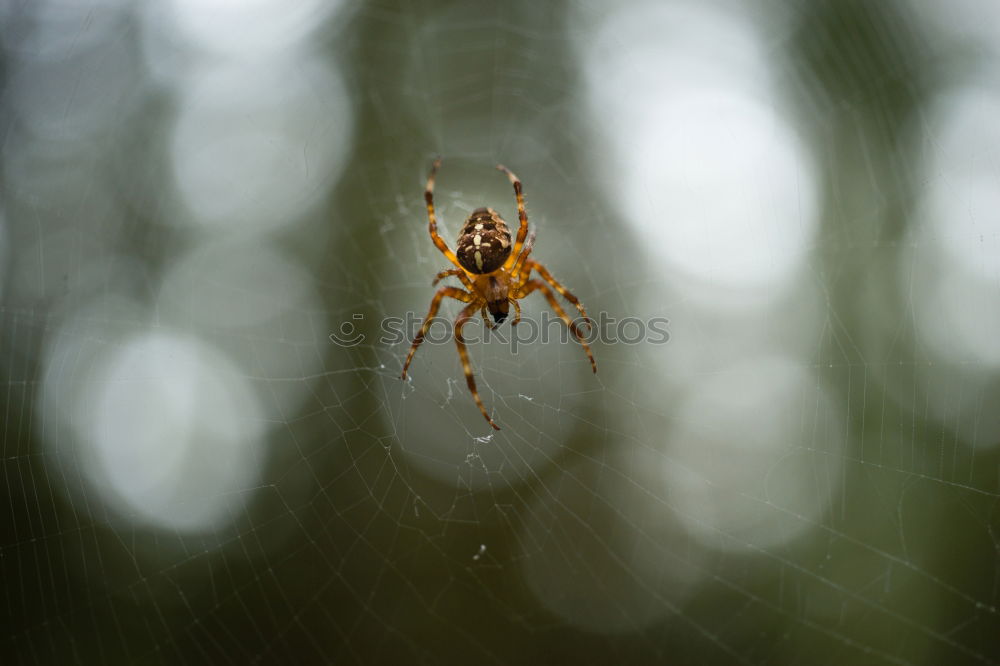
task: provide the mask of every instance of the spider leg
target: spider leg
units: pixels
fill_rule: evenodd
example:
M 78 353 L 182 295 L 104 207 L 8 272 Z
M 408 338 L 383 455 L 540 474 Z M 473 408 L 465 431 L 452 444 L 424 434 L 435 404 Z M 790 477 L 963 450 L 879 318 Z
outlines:
M 520 253 L 523 244 L 527 235 L 528 227 L 528 221 L 524 201 L 521 182 L 515 174 L 502 164 L 498 164 L 496 168 L 506 174 L 514 189 L 517 203 L 519 218 L 519 227 L 515 242 L 510 255 L 506 261 L 504 267 L 508 268 L 512 266 Z
M 474 297 L 470 294 L 456 287 L 445 286 L 441 288 L 437 291 L 432 299 L 430 307 L 420 330 L 415 337 L 409 350 L 402 372 L 401 378 L 406 379 L 407 373 L 407 369 L 419 346 L 423 342 L 424 338 L 430 327 L 444 297 L 447 296 L 467 303 L 474 302 Z
M 537 290 L 541 291 L 552 308 L 567 326 L 576 339 L 582 346 L 590 361 L 594 373 L 597 372 L 596 362 L 588 344 L 584 339 L 576 324 L 569 317 L 565 311 L 560 305 L 552 291 L 546 283 L 536 279 L 531 279 L 520 290 L 517 297 L 522 298 Z
M 485 303 L 481 307 L 480 313 L 486 327 L 492 330 L 496 328 L 499 325 L 491 323 L 487 313 L 487 307 Z
M 526 263 L 531 252 L 536 236 L 533 231 L 523 246 L 523 250 L 511 269 L 511 280 L 518 290 L 527 280 L 530 274 L 530 267 L 525 271 Z
M 425 199 L 429 222 L 429 232 L 433 243 L 445 256 L 451 262 L 460 270 L 461 266 L 453 251 L 449 249 L 446 243 L 439 235 L 437 229 L 437 223 L 433 200 L 433 193 L 436 175 L 441 163 L 441 159 L 437 158 L 434 162 L 426 184 L 425 193 Z
M 529 275 L 531 270 L 533 269 L 564 298 L 576 307 L 581 316 L 588 327 L 592 327 L 593 323 L 579 299 L 554 278 L 550 272 L 540 263 L 534 260 L 528 259 L 525 263 L 525 279 Z
M 509 302 L 513 304 L 515 309 L 515 316 L 510 325 L 515 326 L 520 322 L 521 318 L 521 308 L 517 299 L 509 299 Z
M 501 429 L 492 419 L 487 412 L 477 390 L 464 339 L 461 331 L 479 305 L 475 302 L 471 302 L 460 312 L 455 321 L 454 337 L 469 389 L 476 403 L 484 417 L 495 430 Z
M 447 269 L 439 272 L 432 281 L 432 286 L 434 286 L 441 280 L 452 275 L 458 277 L 465 287 L 471 292 L 475 293 L 475 288 L 471 280 L 463 269 Z

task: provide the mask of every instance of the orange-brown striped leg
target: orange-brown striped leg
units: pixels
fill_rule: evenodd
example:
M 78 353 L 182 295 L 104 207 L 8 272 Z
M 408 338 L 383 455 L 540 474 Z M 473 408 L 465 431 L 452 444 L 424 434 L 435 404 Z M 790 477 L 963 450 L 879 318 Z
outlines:
M 498 325 L 491 322 L 487 312 L 487 307 L 485 303 L 481 307 L 480 313 L 486 327 L 490 329 L 495 329 Z
M 528 279 L 530 275 L 530 269 L 526 269 L 526 263 L 533 247 L 536 235 L 533 231 L 523 246 L 521 254 L 510 269 L 511 281 L 516 286 L 515 290 L 520 288 Z
M 510 268 L 517 259 L 526 238 L 528 229 L 528 221 L 524 201 L 521 182 L 514 173 L 502 164 L 498 164 L 496 168 L 505 173 L 512 184 L 514 189 L 516 198 L 520 223 L 514 246 L 509 257 L 505 263 L 505 268 Z
M 555 295 L 545 282 L 535 279 L 531 279 L 522 288 L 518 294 L 518 298 L 522 298 L 537 290 L 541 291 L 552 308 L 567 326 L 574 336 L 582 346 L 590 361 L 594 374 L 597 371 L 596 362 L 588 344 L 583 338 L 576 324 L 572 321 L 556 299 Z
M 408 353 L 401 375 L 402 379 L 406 379 L 407 373 L 407 369 L 419 346 L 422 342 L 440 306 L 442 299 L 447 296 L 463 302 L 475 304 L 474 297 L 461 289 L 454 287 L 446 286 L 441 288 L 437 291 L 432 299 L 430 307 L 420 330 L 414 339 Z
M 475 382 L 462 332 L 463 327 L 469 320 L 478 306 L 474 301 L 462 309 L 455 321 L 454 337 L 469 389 L 483 416 L 494 429 L 499 430 L 500 428 L 488 414 L 478 393 Z
M 435 245 L 445 256 L 452 263 L 458 268 L 462 268 L 453 251 L 449 249 L 446 243 L 439 235 L 437 229 L 437 223 L 433 200 L 433 193 L 436 175 L 441 163 L 441 159 L 439 158 L 434 161 L 425 189 L 425 199 L 429 221 L 429 230 L 432 240 Z
M 519 302 L 516 298 L 513 298 L 508 301 L 513 304 L 515 309 L 515 316 L 510 325 L 515 326 L 520 323 L 521 317 L 521 308 Z
M 463 284 L 470 292 L 475 293 L 475 287 L 471 280 L 463 269 L 446 269 L 438 273 L 432 281 L 432 286 L 434 286 L 441 280 L 452 275 L 458 277 Z
M 525 270 L 527 274 L 533 269 L 550 285 L 562 296 L 568 301 L 574 305 L 589 327 L 594 324 L 587 314 L 585 309 L 577 297 L 576 297 L 552 276 L 550 272 L 541 264 L 535 260 L 527 259 L 525 263 Z

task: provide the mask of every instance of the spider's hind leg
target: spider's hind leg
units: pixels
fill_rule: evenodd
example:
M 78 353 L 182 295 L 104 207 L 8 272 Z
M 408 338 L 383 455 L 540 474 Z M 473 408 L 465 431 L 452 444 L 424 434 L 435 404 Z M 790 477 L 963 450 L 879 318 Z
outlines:
M 472 282 L 464 270 L 460 269 L 447 269 L 439 272 L 433 280 L 431 286 L 436 286 L 438 282 L 447 277 L 452 276 L 458 277 L 465 287 L 471 292 L 475 292 L 475 288 Z
M 519 227 L 515 242 L 510 255 L 505 264 L 506 268 L 512 266 L 520 252 L 526 238 L 528 229 L 528 220 L 525 206 L 521 181 L 515 174 L 502 164 L 497 164 L 496 169 L 506 174 L 513 187 L 516 199 L 519 218 Z
M 449 249 L 446 243 L 440 236 L 438 232 L 433 195 L 436 175 L 441 163 L 441 159 L 437 158 L 434 162 L 427 181 L 424 197 L 428 216 L 429 226 L 429 233 L 434 244 L 438 249 L 456 268 L 461 269 L 461 265 L 453 251 Z

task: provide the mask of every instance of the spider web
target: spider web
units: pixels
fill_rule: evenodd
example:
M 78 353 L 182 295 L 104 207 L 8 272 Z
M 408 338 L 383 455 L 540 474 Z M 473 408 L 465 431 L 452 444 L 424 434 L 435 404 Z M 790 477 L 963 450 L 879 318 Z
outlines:
M 971 0 L 943 12 L 931 1 L 896 5 L 733 3 L 496 3 L 486 8 L 459 3 L 247 4 L 97 0 L 2 4 L 4 62 L 0 341 L 3 484 L 8 506 L 0 515 L 4 663 L 1000 663 L 999 298 L 1000 89 L 995 9 Z M 596 376 L 579 346 L 568 339 L 516 340 L 508 323 L 470 350 L 480 394 L 502 430 L 494 432 L 474 407 L 451 339 L 422 345 L 404 382 L 398 378 L 413 332 L 394 339 L 382 329 L 387 318 L 425 315 L 434 273 L 449 266 L 427 237 L 422 188 L 430 161 L 445 156 L 435 192 L 443 236 L 451 243 L 468 212 L 485 204 L 516 221 L 513 191 L 492 165 L 504 161 L 523 179 L 537 258 L 578 296 L 596 318 L 669 319 L 670 342 L 596 341 Z M 538 295 L 523 300 L 522 336 L 548 309 Z

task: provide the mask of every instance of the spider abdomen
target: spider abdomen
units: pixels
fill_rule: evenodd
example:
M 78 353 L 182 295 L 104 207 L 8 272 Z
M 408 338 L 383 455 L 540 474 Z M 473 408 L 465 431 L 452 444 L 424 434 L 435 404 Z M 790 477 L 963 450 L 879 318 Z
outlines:
M 473 274 L 485 274 L 494 272 L 501 267 L 511 253 L 511 234 L 506 224 L 494 210 L 487 208 L 478 208 L 468 217 L 459 235 L 456 250 L 456 255 L 463 268 Z

